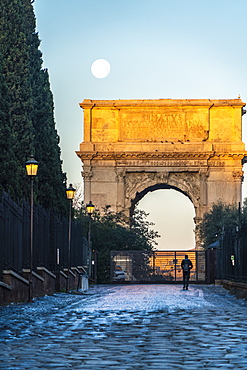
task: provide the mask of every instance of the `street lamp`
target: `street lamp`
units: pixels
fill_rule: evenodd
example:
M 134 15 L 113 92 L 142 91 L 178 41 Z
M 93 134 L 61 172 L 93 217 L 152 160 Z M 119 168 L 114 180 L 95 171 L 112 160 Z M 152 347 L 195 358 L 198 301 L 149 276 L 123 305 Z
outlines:
M 31 181 L 31 185 L 30 204 L 30 264 L 29 285 L 29 302 L 31 302 L 33 298 L 33 290 L 32 283 L 33 283 L 32 279 L 33 261 L 33 185 L 34 179 L 37 174 L 38 168 L 39 163 L 34 159 L 33 155 L 31 155 L 29 160 L 25 163 L 27 175 L 30 177 Z
M 89 259 L 89 278 L 91 277 L 92 263 L 92 251 L 91 234 L 91 229 L 92 219 L 91 217 L 94 211 L 95 207 L 92 203 L 91 199 L 88 204 L 86 206 L 87 212 L 89 216 L 89 224 L 88 233 L 88 237 Z
M 70 263 L 70 259 L 71 251 L 70 253 L 71 247 L 71 224 L 72 206 L 72 202 L 74 198 L 75 192 L 76 191 L 73 187 L 71 183 L 69 186 L 70 187 L 66 189 L 66 194 L 67 198 L 70 202 L 69 211 L 69 222 L 68 241 L 68 268 L 67 283 L 66 290 L 68 293 L 69 289 L 69 277 Z

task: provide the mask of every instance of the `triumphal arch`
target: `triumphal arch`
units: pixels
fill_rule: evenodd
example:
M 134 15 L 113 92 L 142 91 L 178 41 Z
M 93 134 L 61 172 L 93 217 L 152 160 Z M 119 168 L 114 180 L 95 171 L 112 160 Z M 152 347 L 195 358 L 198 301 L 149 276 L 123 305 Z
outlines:
M 173 188 L 183 193 L 193 202 L 196 216 L 195 222 L 201 219 L 204 213 L 209 210 L 212 204 L 220 200 L 229 204 L 241 202 L 241 186 L 243 178 L 242 166 L 244 159 L 247 154 L 242 138 L 242 117 L 244 104 L 241 99 L 225 100 L 182 100 L 160 99 L 156 100 L 84 100 L 80 105 L 84 110 L 84 140 L 80 145 L 80 149 L 77 153 L 83 163 L 84 191 L 85 202 L 92 201 L 98 209 L 110 205 L 112 210 L 119 211 L 132 212 L 136 204 L 147 192 L 159 189 Z

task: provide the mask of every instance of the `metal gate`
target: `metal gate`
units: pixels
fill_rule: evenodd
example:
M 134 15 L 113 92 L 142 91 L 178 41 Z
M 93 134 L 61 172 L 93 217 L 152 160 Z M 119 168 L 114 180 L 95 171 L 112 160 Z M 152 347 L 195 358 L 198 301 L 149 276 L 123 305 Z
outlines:
M 190 281 L 193 283 L 206 283 L 205 255 L 204 251 L 139 251 L 134 251 L 111 251 L 111 282 L 136 282 L 171 283 L 182 282 L 183 278 L 183 275 L 181 267 L 181 263 L 186 253 L 193 264 L 190 276 Z

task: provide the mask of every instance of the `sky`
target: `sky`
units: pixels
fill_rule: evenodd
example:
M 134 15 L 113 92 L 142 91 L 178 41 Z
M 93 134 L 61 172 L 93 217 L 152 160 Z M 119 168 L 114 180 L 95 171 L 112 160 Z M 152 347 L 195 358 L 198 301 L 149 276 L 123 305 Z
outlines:
M 67 174 L 68 183 L 77 184 L 82 182 L 80 160 L 75 153 L 83 139 L 83 112 L 79 105 L 84 99 L 157 99 L 161 98 L 182 99 L 235 99 L 240 93 L 242 101 L 247 102 L 247 50 L 246 46 L 247 34 L 247 0 L 241 0 L 35 0 L 34 8 L 39 36 L 41 40 L 40 48 L 43 54 L 44 68 L 48 68 L 51 86 L 54 98 L 56 127 L 60 136 L 63 165 L 63 169 Z M 139 203 L 139 207 L 149 213 L 149 220 L 155 222 L 155 228 L 162 236 L 158 241 L 157 249 L 189 249 L 194 248 L 193 218 L 195 214 L 193 205 L 186 196 L 173 190 L 160 190 L 147 194 Z M 91 66 L 94 61 L 101 58 L 108 60 L 111 66 L 111 73 L 104 79 L 95 78 L 91 72 Z M 243 118 L 243 141 L 247 142 L 246 114 Z M 243 198 L 247 196 L 247 176 L 243 186 Z

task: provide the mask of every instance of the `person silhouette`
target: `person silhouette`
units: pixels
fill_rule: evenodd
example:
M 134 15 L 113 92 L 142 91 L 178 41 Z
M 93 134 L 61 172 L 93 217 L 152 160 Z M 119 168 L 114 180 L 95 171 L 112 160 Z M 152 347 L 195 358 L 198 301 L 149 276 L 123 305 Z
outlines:
M 182 261 L 181 263 L 181 267 L 183 271 L 183 289 L 189 290 L 188 289 L 189 282 L 190 276 L 190 271 L 193 267 L 193 265 L 191 261 L 188 257 L 188 255 L 185 255 L 185 257 Z

